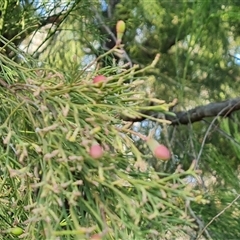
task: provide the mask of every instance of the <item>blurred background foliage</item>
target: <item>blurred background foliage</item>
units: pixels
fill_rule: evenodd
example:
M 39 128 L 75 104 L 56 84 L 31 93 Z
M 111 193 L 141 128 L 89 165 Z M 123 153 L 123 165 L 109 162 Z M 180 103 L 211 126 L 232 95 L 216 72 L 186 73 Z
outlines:
M 151 89 L 159 99 L 170 101 L 177 97 L 179 103 L 173 111 L 186 110 L 199 105 L 225 100 L 239 96 L 240 88 L 239 79 L 240 69 L 240 2 L 234 0 L 224 1 L 210 0 L 202 1 L 122 0 L 103 0 L 99 1 L 79 0 L 44 1 L 12 0 L 3 0 L 0 4 L 1 61 L 2 74 L 6 77 L 8 63 L 7 59 L 13 64 L 60 70 L 70 80 L 80 78 L 79 73 L 93 60 L 113 47 L 115 43 L 110 33 L 115 33 L 115 24 L 120 18 L 126 22 L 126 31 L 123 39 L 124 47 L 133 64 L 138 64 L 142 69 L 150 64 L 157 53 L 160 53 L 160 60 L 155 67 L 137 75 L 138 78 L 146 79 L 149 75 L 155 79 L 155 85 Z M 193 159 L 200 157 L 200 167 L 205 185 L 205 194 L 210 204 L 203 205 L 193 204 L 192 209 L 203 225 L 199 224 L 199 228 L 203 227 L 234 200 L 239 195 L 239 171 L 240 155 L 239 132 L 239 112 L 226 119 L 219 118 L 209 119 L 185 126 L 161 126 L 157 136 L 172 150 L 174 157 L 164 168 L 158 168 L 154 166 L 158 171 L 173 172 L 177 164 L 181 163 L 184 169 L 188 169 Z M 237 201 L 225 211 L 208 226 L 206 238 L 210 236 L 214 239 L 236 239 L 240 237 L 239 224 L 236 220 L 239 216 L 239 201 Z M 105 67 L 101 71 L 110 75 L 116 71 L 119 58 L 113 54 L 102 59 L 100 64 L 93 64 L 88 71 L 93 72 L 98 68 Z M 140 124 L 142 128 L 137 130 L 145 132 L 144 127 Z M 140 139 L 139 150 L 143 147 Z M 114 65 L 116 68 L 108 70 Z M 126 63 L 128 59 L 122 59 Z M 15 71 L 15 74 L 22 74 Z

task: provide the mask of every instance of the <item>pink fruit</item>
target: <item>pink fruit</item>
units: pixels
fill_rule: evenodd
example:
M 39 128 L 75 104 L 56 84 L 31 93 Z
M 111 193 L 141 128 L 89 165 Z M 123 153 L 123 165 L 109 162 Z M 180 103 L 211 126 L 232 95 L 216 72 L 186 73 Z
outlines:
M 171 154 L 169 150 L 166 146 L 163 145 L 158 143 L 154 138 L 148 138 L 146 142 L 152 152 L 155 158 L 160 159 L 166 161 L 170 159 L 171 158 Z
M 99 234 L 96 234 L 92 235 L 93 236 L 89 239 L 92 240 L 101 240 L 102 239 L 100 235 Z
M 93 80 L 93 83 L 98 83 L 98 84 L 103 82 L 107 80 L 107 78 L 103 75 L 97 75 L 99 76 L 95 76 Z
M 159 146 L 155 148 L 154 152 L 154 156 L 157 158 L 158 158 L 162 160 L 168 160 L 172 157 L 171 156 L 169 149 L 165 146 L 160 144 Z
M 101 146 L 99 144 L 95 144 L 91 146 L 90 149 L 89 153 L 92 158 L 96 159 L 101 158 L 103 154 L 103 150 Z

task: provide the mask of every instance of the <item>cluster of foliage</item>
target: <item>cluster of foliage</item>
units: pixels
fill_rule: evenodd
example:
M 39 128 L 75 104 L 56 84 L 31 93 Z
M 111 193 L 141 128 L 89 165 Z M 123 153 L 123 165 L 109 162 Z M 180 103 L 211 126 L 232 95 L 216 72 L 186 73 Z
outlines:
M 153 239 L 175 238 L 184 232 L 186 237 L 221 239 L 239 238 L 239 175 L 240 144 L 239 135 L 239 113 L 224 120 L 217 117 L 185 126 L 172 126 L 166 120 L 145 115 L 146 110 L 156 111 L 162 116 L 170 111 L 171 104 L 164 103 L 177 98 L 179 103 L 173 111 L 188 109 L 201 104 L 233 98 L 239 94 L 239 68 L 235 63 L 234 52 L 239 43 L 239 18 L 240 6 L 237 1 L 167 1 L 119 0 L 98 1 L 78 0 L 52 1 L 4 0 L 0 2 L 0 66 L 0 94 L 1 98 L 0 125 L 2 140 L 0 146 L 1 186 L 0 229 L 3 239 L 15 239 L 17 235 L 25 239 Z M 143 145 L 149 145 L 145 138 L 149 133 L 146 129 L 135 132 L 130 123 L 123 122 L 124 116 L 131 119 L 146 118 L 161 126 L 162 132 L 160 139 L 173 152 L 171 161 L 163 163 L 152 155 L 153 147 L 145 149 Z M 126 30 L 122 40 L 124 45 L 115 46 L 116 22 L 121 19 L 126 22 Z M 92 82 L 96 75 L 106 76 L 106 81 L 99 85 Z M 199 180 L 199 186 L 194 188 L 188 184 L 192 177 Z M 151 108 L 148 103 L 154 100 L 158 105 Z M 96 147 L 102 146 L 100 152 L 94 152 Z M 200 178 L 196 167 L 203 171 Z M 141 139 L 133 142 L 133 136 Z
M 167 231 L 175 233 L 181 223 L 192 225 L 191 220 L 184 210 L 184 206 L 178 206 L 178 197 L 183 201 L 201 201 L 201 192 L 191 189 L 187 189 L 183 177 L 196 175 L 192 167 L 188 170 L 177 169 L 174 174 L 160 173 L 155 172 L 147 163 L 148 155 L 142 155 L 137 149 L 129 136 L 132 131 L 122 124 L 121 115 L 138 116 L 145 103 L 149 98 L 144 91 L 137 91 L 136 87 L 144 83 L 134 75 L 147 69 L 138 70 L 134 67 L 111 76 L 104 82 L 92 82 L 93 76 L 82 71 L 76 77 L 64 75 L 51 69 L 40 68 L 34 67 L 34 60 L 27 61 L 31 66 L 15 64 L 1 54 L 2 69 L 1 78 L 1 134 L 3 138 L 1 146 L 1 167 L 2 173 L 1 186 L 3 191 L 1 198 L 3 202 L 1 209 L 2 222 L 1 227 L 6 230 L 1 233 L 14 233 L 12 225 L 16 224 L 24 229 L 23 237 L 27 239 L 51 239 L 55 237 L 64 235 L 67 239 L 87 238 L 96 233 L 100 236 L 106 235 L 115 239 L 132 239 L 155 238 L 161 236 Z M 152 138 L 147 140 L 153 152 L 160 146 Z M 162 103 L 159 108 L 168 108 L 168 104 Z M 139 97 L 132 97 L 133 91 Z M 124 83 L 132 78 L 132 83 Z M 108 69 L 102 69 L 105 73 Z M 102 151 L 98 148 L 102 145 Z

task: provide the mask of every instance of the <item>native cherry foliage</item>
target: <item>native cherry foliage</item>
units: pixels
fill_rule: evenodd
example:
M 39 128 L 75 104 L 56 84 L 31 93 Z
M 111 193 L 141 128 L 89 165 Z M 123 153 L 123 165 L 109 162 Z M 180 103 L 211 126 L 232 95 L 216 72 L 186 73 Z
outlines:
M 160 220 L 169 221 L 168 212 L 172 211 L 175 217 L 181 220 L 173 224 L 181 232 L 180 224 L 193 226 L 183 207 L 178 205 L 176 199 L 180 198 L 185 202 L 188 198 L 199 199 L 196 203 L 205 203 L 202 194 L 194 189 L 185 192 L 186 183 L 182 185 L 182 179 L 191 176 L 196 178 L 198 173 L 191 166 L 185 172 L 182 168 L 177 175 L 155 172 L 148 160 L 155 157 L 159 159 L 159 163 L 170 158 L 170 153 L 167 148 L 152 139 L 147 140 L 150 150 L 150 154 L 146 155 L 141 152 L 131 138 L 131 134 L 140 134 L 131 130 L 131 123 L 127 124 L 122 120 L 122 116 L 134 117 L 140 115 L 143 109 L 152 109 L 148 105 L 149 99 L 159 102 L 165 113 L 170 105 L 163 100 L 151 97 L 145 90 L 144 84 L 148 85 L 148 78 L 144 80 L 138 78 L 139 71 L 143 72 L 154 68 L 159 58 L 158 53 L 150 65 L 145 68 L 122 66 L 119 73 L 110 74 L 112 69 L 102 69 L 91 74 L 84 71 L 73 74 L 70 80 L 69 73 L 60 72 L 53 68 L 40 69 L 30 67 L 24 64 L 12 63 L 9 59 L 5 60 L 4 70 L 11 74 L 8 82 L 4 76 L 0 79 L 2 99 L 4 98 L 3 113 L 7 113 L 2 129 L 3 140 L 1 150 L 5 154 L 3 160 L 5 167 L 1 166 L 7 178 L 2 183 L 9 193 L 13 191 L 15 198 L 22 199 L 18 206 L 21 210 L 18 225 L 12 227 L 12 205 L 7 204 L 8 196 L 4 196 L 6 203 L 1 206 L 6 213 L 7 222 L 0 223 L 5 227 L 1 234 L 19 236 L 28 239 L 49 239 L 63 236 L 70 240 L 73 235 L 82 239 L 100 238 L 128 239 L 132 235 L 139 239 L 152 238 L 151 231 L 158 229 L 157 237 L 161 237 L 166 233 L 158 227 Z M 164 201 L 160 211 L 156 214 L 155 209 L 151 207 L 157 205 L 160 201 Z M 151 221 L 154 226 L 149 233 L 149 214 L 155 216 Z M 108 55 L 124 47 L 117 45 L 108 52 Z M 128 93 L 129 89 L 138 95 L 137 99 Z M 16 79 L 19 69 L 24 69 L 21 73 L 21 77 Z M 37 64 L 35 58 L 29 58 L 33 65 Z M 164 199 L 169 195 L 172 200 L 166 203 Z M 19 191 L 19 182 L 22 182 L 23 191 Z M 166 124 L 166 120 L 152 119 Z M 95 85 L 103 82 L 101 88 Z M 139 203 L 142 209 L 139 213 Z M 169 222 L 164 228 L 169 228 Z M 106 74 L 110 80 L 106 81 Z M 17 90 L 21 85 L 21 91 Z
M 0 145 L 1 185 L 3 190 L 1 207 L 0 235 L 7 239 L 15 239 L 18 234 L 25 239 L 79 239 L 149 239 L 174 238 L 185 232 L 183 238 L 230 239 L 239 238 L 239 158 L 240 154 L 239 123 L 239 32 L 239 7 L 237 1 L 150 1 L 140 1 L 114 0 L 94 2 L 69 0 L 65 1 L 54 1 L 53 5 L 46 1 L 21 1 L 9 0 L 0 5 L 1 18 L 0 27 L 1 67 L 0 76 L 1 94 L 0 129 L 2 140 Z M 130 128 L 133 122 L 140 123 L 148 118 L 163 129 L 157 141 L 151 138 L 147 139 L 148 132 L 141 133 Z M 141 138 L 140 143 L 134 142 L 132 135 Z

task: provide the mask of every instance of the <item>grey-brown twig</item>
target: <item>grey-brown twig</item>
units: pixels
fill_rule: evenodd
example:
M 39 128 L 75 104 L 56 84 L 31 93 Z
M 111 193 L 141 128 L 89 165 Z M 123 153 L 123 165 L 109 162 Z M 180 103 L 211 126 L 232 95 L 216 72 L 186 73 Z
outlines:
M 220 116 L 225 117 L 236 111 L 240 110 L 240 98 L 233 98 L 235 99 L 224 100 L 226 101 L 212 103 L 194 108 L 190 110 L 186 111 L 173 112 L 175 116 L 170 115 L 165 113 L 164 118 L 167 120 L 171 121 L 171 125 L 181 125 L 197 122 L 202 120 L 205 119 L 203 118 Z M 151 110 L 145 110 L 142 114 L 147 115 L 153 117 L 158 118 L 159 113 Z M 140 118 L 135 118 L 137 119 L 127 117 L 123 117 L 123 120 L 128 121 L 136 122 L 141 121 L 145 119 L 144 117 Z

